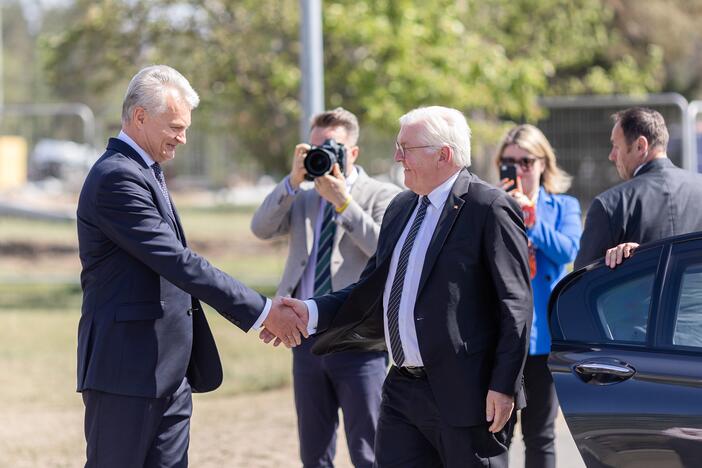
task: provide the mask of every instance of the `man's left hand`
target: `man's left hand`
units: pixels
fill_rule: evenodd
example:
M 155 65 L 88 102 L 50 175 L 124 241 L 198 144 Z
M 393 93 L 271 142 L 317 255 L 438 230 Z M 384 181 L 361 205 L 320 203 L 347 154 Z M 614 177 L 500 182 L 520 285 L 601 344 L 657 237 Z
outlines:
M 331 173 L 323 176 L 315 177 L 314 182 L 315 188 L 322 197 L 338 209 L 344 205 L 348 199 L 348 195 L 345 178 L 341 172 L 338 164 L 335 164 L 332 169 Z
M 486 420 L 493 423 L 489 426 L 489 431 L 493 433 L 499 432 L 504 426 L 510 418 L 514 405 L 514 400 L 513 396 L 500 393 L 489 389 L 486 400 Z
M 605 264 L 612 269 L 623 262 L 623 260 L 632 256 L 635 250 L 639 247 L 638 243 L 629 242 L 627 243 L 623 243 L 616 246 L 607 250 L 605 254 Z

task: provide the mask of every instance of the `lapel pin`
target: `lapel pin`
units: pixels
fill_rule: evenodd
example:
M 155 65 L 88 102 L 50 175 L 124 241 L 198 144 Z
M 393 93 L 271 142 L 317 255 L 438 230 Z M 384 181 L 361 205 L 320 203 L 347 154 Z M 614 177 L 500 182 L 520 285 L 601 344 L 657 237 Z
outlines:
M 453 208 L 454 209 L 458 209 L 458 205 L 455 205 L 454 203 Z

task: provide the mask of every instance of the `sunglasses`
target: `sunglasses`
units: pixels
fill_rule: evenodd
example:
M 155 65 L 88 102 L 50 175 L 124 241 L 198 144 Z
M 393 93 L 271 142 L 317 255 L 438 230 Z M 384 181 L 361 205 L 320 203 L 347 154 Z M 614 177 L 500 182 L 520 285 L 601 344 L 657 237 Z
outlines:
M 527 171 L 531 169 L 534 165 L 537 160 L 542 158 L 531 157 L 527 157 L 518 159 L 508 157 L 504 157 L 500 159 L 500 163 L 504 165 L 516 166 L 517 165 L 523 170 Z

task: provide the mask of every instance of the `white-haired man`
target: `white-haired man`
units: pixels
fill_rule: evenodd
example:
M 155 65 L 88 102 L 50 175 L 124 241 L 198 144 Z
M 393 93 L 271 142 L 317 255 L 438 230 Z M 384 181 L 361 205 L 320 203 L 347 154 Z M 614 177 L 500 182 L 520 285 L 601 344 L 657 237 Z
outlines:
M 345 289 L 304 302 L 286 298 L 282 301 L 305 314 L 309 309 L 309 326 L 320 334 L 312 351 L 326 354 L 344 349 L 358 341 L 386 343 L 394 364 L 384 384 L 383 395 L 375 445 L 376 466 L 401 468 L 507 466 L 506 428 L 513 406 L 523 407 L 522 371 L 528 347 L 532 308 L 526 235 L 519 208 L 506 193 L 484 182 L 466 169 L 470 164 L 470 130 L 464 116 L 458 110 L 435 106 L 416 109 L 400 118 L 401 127 L 396 143 L 395 160 L 404 166 L 405 183 L 410 190 L 399 194 L 387 208 L 381 227 L 376 254 L 369 261 L 359 281 Z M 261 335 L 268 342 L 272 335 Z
M 122 131 L 108 142 L 107 150 L 94 165 L 83 184 L 77 211 L 83 305 L 78 331 L 78 387 L 85 405 L 86 467 L 140 468 L 145 467 L 186 467 L 192 405 L 191 392 L 213 391 L 222 381 L 222 370 L 216 346 L 199 302 L 206 302 L 244 331 L 264 326 L 290 346 L 300 342 L 300 333 L 306 335 L 306 318 L 299 319 L 292 310 L 264 297 L 219 270 L 188 248 L 178 214 L 168 193 L 160 164 L 174 158 L 177 145 L 186 143 L 186 133 L 191 121 L 191 111 L 200 100 L 186 79 L 171 67 L 160 65 L 144 68 L 131 79 L 123 104 Z

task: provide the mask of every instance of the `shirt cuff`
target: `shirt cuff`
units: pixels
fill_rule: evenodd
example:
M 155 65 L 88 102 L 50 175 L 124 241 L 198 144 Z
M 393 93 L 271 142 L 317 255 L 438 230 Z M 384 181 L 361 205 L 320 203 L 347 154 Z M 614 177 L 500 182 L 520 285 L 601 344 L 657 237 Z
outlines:
M 269 313 L 272 306 L 272 301 L 268 298 L 266 298 L 266 302 L 264 308 L 256 321 L 252 326 L 250 330 L 257 331 L 261 329 L 263 325 L 263 323 L 266 319 Z
M 298 190 L 293 189 L 290 183 L 290 177 L 289 175 L 285 177 L 284 182 L 285 180 L 285 185 L 288 195 L 292 195 L 290 196 L 297 194 Z
M 306 300 L 303 302 L 307 305 L 308 313 L 308 323 L 307 330 L 310 335 L 316 333 L 318 324 L 318 309 L 315 300 Z

